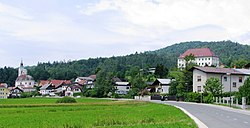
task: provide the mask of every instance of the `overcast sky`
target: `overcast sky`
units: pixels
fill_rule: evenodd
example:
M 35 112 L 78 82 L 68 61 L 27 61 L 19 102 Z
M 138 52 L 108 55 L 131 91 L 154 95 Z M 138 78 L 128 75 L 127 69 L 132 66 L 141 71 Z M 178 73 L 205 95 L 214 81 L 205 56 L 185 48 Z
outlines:
M 250 0 L 0 0 L 0 67 L 7 66 L 18 67 L 22 57 L 25 65 L 35 65 L 39 62 L 67 60 L 75 60 L 99 57 L 106 57 L 131 54 L 132 53 L 159 49 L 183 41 L 212 41 L 229 40 L 236 41 L 242 44 L 250 44 Z

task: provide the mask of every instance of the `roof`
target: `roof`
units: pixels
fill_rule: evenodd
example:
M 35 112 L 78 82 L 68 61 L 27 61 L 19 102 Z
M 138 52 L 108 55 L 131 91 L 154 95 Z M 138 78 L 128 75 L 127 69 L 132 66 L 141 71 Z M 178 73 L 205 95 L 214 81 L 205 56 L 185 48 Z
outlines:
M 39 85 L 42 86 L 49 83 L 51 81 L 45 80 L 40 80 Z
M 193 54 L 195 58 L 196 57 L 218 57 L 210 50 L 212 49 L 206 48 L 196 48 L 194 49 L 189 49 L 183 53 L 183 54 L 178 57 L 178 58 L 182 59 L 191 54 Z
M 250 75 L 250 70 L 248 69 L 235 69 L 238 71 L 245 74 Z
M 0 87 L 8 88 L 7 87 L 9 86 L 5 83 L 0 83 Z
M 50 83 L 57 88 L 59 86 L 63 84 L 71 84 L 71 81 L 69 80 L 41 80 L 40 83 L 41 86 L 43 86 Z
M 94 81 L 94 79 L 90 77 L 78 77 L 77 79 L 85 80 L 89 80 Z
M 34 80 L 33 77 L 32 77 L 29 75 L 24 74 L 19 76 L 18 76 L 16 80 L 17 81 L 21 81 L 32 80 L 33 81 Z
M 96 75 L 90 75 L 89 77 L 93 79 L 94 81 L 96 79 Z
M 160 78 L 156 79 L 162 84 L 170 84 L 171 83 L 171 79 L 158 79 Z
M 47 84 L 43 85 L 40 89 L 41 90 L 45 90 L 52 84 Z
M 78 88 L 78 89 L 82 90 L 82 87 L 78 85 L 72 85 L 67 87 L 72 89 L 71 90 Z
M 113 82 L 122 82 L 122 80 L 121 79 L 117 77 L 114 77 L 112 78 Z
M 125 86 L 129 85 L 129 82 L 115 82 L 116 85 L 121 86 Z
M 208 73 L 212 73 L 225 74 L 229 73 L 237 75 L 250 75 L 250 70 L 239 69 L 229 68 L 219 68 L 215 67 L 217 68 L 213 67 L 193 67 L 192 70 L 195 69 L 197 69 L 204 72 Z

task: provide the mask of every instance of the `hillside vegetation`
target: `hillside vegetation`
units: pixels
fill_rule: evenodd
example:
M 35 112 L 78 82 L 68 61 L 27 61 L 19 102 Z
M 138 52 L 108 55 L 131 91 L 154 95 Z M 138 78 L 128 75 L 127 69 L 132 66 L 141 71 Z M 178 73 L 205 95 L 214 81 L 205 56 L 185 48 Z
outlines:
M 157 64 L 161 64 L 165 66 L 170 69 L 176 66 L 178 56 L 184 52 L 188 49 L 193 48 L 209 47 L 215 54 L 219 56 L 220 62 L 226 65 L 230 66 L 232 62 L 236 60 L 243 59 L 249 61 L 250 59 L 250 46 L 229 41 L 207 42 L 193 41 L 191 42 L 184 42 L 166 47 L 155 51 L 147 51 L 149 52 L 131 54 L 126 56 L 122 56 L 107 58 L 91 58 L 87 60 L 82 60 L 66 62 L 40 63 L 36 66 L 28 67 L 28 71 L 30 75 L 34 77 L 35 80 L 50 79 L 73 79 L 79 76 L 87 76 L 92 74 L 96 74 L 99 70 L 108 65 L 110 67 L 106 70 L 112 70 L 112 72 L 116 72 L 115 76 L 122 78 L 125 78 L 125 74 L 127 70 L 128 70 L 132 67 L 137 66 L 144 69 L 151 67 L 156 67 Z M 12 72 L 18 69 L 10 68 L 0 68 L 0 82 L 6 82 L 9 84 L 13 85 L 17 74 Z

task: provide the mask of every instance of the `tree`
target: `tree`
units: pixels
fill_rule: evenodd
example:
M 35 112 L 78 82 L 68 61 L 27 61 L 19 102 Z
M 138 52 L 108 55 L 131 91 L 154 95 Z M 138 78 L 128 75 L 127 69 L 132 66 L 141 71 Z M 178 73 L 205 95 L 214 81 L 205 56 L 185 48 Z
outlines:
M 210 93 L 214 96 L 216 96 L 222 93 L 223 86 L 222 85 L 219 79 L 220 78 L 216 78 L 212 77 L 208 79 L 207 80 L 204 87 L 204 91 L 208 93 Z
M 161 78 L 165 78 L 168 74 L 168 70 L 165 66 L 161 64 L 157 64 L 155 71 L 155 73 L 154 73 L 156 77 Z
M 194 59 L 195 61 L 195 58 L 193 54 L 188 54 L 190 55 L 185 56 L 184 61 L 185 59 L 186 65 L 187 67 L 187 64 L 191 63 Z
M 248 61 L 244 59 L 240 58 L 241 59 L 236 60 L 231 63 L 231 67 L 237 66 L 235 67 L 237 68 L 243 68 L 247 63 L 248 65 Z
M 243 85 L 244 86 L 239 87 L 239 92 L 241 97 L 246 97 L 248 105 L 250 102 L 250 77 L 248 77 L 245 81 Z

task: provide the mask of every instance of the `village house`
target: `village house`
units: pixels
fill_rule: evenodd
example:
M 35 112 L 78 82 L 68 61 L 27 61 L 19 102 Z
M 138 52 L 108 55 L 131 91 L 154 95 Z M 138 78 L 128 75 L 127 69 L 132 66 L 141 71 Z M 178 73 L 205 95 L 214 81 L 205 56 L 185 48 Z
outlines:
M 67 87 L 68 86 L 72 83 L 71 82 L 70 80 L 41 80 L 39 84 L 40 88 L 41 86 L 40 91 L 42 87 L 46 85 L 51 85 L 52 89 L 52 91 L 50 87 L 48 89 L 47 87 L 47 92 L 46 89 L 44 87 L 43 90 L 44 88 L 43 93 L 49 94 L 47 93 L 51 92 L 58 93 L 63 93 L 63 95 Z
M 10 94 L 10 90 L 8 89 L 8 85 L 5 83 L 0 83 L 0 99 L 4 99 L 8 98 L 9 94 Z
M 189 49 L 178 57 L 177 67 L 181 69 L 185 68 L 186 67 L 186 63 L 187 63 L 184 58 L 187 56 L 192 54 L 194 56 L 194 60 L 191 61 L 191 62 L 203 67 L 206 66 L 213 66 L 218 67 L 219 65 L 219 60 L 218 56 L 214 54 L 211 50 L 212 49 L 206 48 L 196 48 L 194 49 Z
M 243 69 L 225 68 L 207 67 L 194 67 L 191 69 L 193 72 L 193 92 L 203 92 L 204 90 L 204 86 L 207 80 L 208 79 L 212 77 L 217 78 L 218 78 L 223 86 L 223 92 L 238 91 L 239 87 L 243 85 L 245 80 L 249 77 L 250 73 L 250 70 L 248 69 Z
M 40 91 L 39 91 L 41 95 L 49 95 L 50 93 L 54 93 L 54 88 L 52 84 L 53 83 L 49 83 L 44 85 L 40 88 Z
M 16 98 L 14 97 L 19 97 L 22 95 L 20 94 L 24 92 L 22 88 L 18 87 L 9 87 L 10 93 L 9 97 Z
M 96 75 L 91 75 L 87 77 L 77 77 L 75 81 L 77 83 L 81 85 L 86 87 L 88 89 L 93 89 L 94 87 L 94 83 L 96 79 Z
M 169 93 L 169 88 L 172 81 L 171 79 L 158 79 L 160 78 L 156 79 L 150 86 L 148 86 L 147 90 L 148 88 L 149 92 L 154 93 L 161 93 L 161 94 L 165 93 Z
M 73 84 L 67 87 L 65 92 L 65 96 L 71 96 L 72 97 L 75 93 L 79 93 L 83 92 L 82 88 L 83 87 L 77 84 Z
M 118 94 L 127 94 L 128 92 L 131 88 L 131 86 L 129 82 L 115 82 L 114 88 L 116 89 L 115 93 Z

